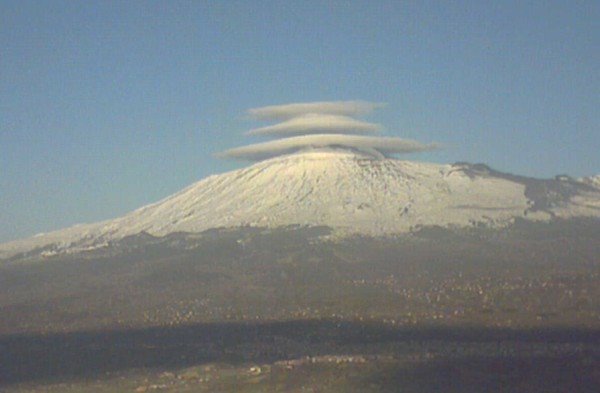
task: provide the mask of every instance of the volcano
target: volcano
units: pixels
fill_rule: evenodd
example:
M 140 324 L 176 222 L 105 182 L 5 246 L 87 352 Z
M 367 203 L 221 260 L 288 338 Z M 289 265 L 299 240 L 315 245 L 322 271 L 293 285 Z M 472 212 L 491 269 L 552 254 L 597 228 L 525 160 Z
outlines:
M 0 245 L 0 257 L 6 258 L 25 253 L 37 252 L 52 255 L 108 247 L 112 242 L 141 233 L 163 236 L 176 232 L 200 232 L 215 228 L 313 226 L 328 226 L 336 236 L 353 235 L 386 236 L 412 232 L 430 226 L 453 228 L 476 227 L 499 228 L 509 226 L 517 219 L 547 222 L 551 220 L 579 217 L 600 217 L 600 176 L 576 179 L 566 176 L 558 176 L 553 179 L 536 179 L 499 172 L 481 164 L 457 163 L 444 165 L 370 156 L 362 152 L 343 148 L 318 148 L 272 158 L 238 170 L 208 177 L 158 202 L 138 209 L 122 217 L 97 223 L 80 225 Z
M 102 386 L 111 391 L 296 391 L 312 385 L 322 391 L 394 391 L 416 380 L 413 391 L 439 391 L 451 381 L 462 381 L 466 388 L 455 391 L 480 391 L 487 381 L 502 381 L 486 390 L 495 391 L 514 378 L 525 391 L 537 391 L 549 381 L 561 391 L 577 391 L 573 386 L 597 386 L 600 292 L 600 177 L 574 178 L 564 175 L 545 180 L 501 172 L 481 163 L 438 164 L 398 159 L 396 155 L 436 149 L 439 144 L 370 135 L 380 130 L 379 125 L 352 120 L 378 106 L 363 102 L 319 102 L 267 107 L 248 111 L 254 118 L 284 121 L 249 133 L 281 138 L 229 149 L 219 156 L 257 162 L 241 169 L 210 176 L 162 200 L 115 219 L 76 226 L 0 245 L 0 389 L 13 384 L 75 380 L 71 391 L 87 391 Z M 290 381 L 299 381 L 297 390 L 290 390 Z

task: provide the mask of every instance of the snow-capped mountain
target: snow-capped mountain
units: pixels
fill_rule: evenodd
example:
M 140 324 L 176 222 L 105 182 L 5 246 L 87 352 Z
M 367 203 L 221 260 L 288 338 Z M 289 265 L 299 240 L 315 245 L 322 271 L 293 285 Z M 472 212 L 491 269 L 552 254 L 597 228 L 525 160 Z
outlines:
M 338 234 L 385 235 L 408 232 L 416 228 L 433 225 L 463 227 L 483 224 L 494 227 L 506 226 L 518 217 L 533 220 L 589 216 L 600 217 L 600 176 L 578 179 L 562 176 L 546 180 L 529 178 L 497 172 L 481 164 L 458 163 L 445 165 L 372 157 L 345 149 L 328 148 L 308 151 L 272 158 L 242 169 L 208 177 L 165 199 L 134 211 L 122 217 L 97 223 L 80 225 L 0 245 L 0 259 L 37 249 L 51 254 L 102 247 L 113 241 L 144 232 L 156 236 L 177 232 L 199 232 L 213 228 L 246 226 L 273 227 L 294 225 L 331 227 Z

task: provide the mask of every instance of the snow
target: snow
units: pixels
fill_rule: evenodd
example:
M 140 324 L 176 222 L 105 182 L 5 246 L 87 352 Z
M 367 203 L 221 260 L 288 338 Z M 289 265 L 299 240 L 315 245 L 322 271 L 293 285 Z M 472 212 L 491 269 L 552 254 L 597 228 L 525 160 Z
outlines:
M 469 176 L 454 166 L 389 159 L 378 159 L 343 150 L 319 149 L 312 151 L 277 157 L 244 168 L 219 175 L 210 176 L 158 202 L 138 209 L 122 217 L 97 223 L 77 226 L 0 245 L 0 259 L 41 247 L 52 246 L 48 254 L 87 249 L 145 231 L 152 235 L 161 236 L 175 231 L 198 232 L 215 227 L 233 227 L 245 225 L 273 227 L 296 224 L 305 225 L 327 225 L 343 233 L 355 233 L 375 235 L 407 232 L 417 225 L 468 226 L 476 222 L 483 222 L 493 226 L 507 225 L 517 217 L 542 220 L 549 220 L 552 214 L 545 212 L 523 214 L 530 206 L 523 184 L 494 176 Z M 558 208 L 555 213 L 562 217 L 589 215 L 600 216 L 600 190 L 574 197 L 572 204 Z

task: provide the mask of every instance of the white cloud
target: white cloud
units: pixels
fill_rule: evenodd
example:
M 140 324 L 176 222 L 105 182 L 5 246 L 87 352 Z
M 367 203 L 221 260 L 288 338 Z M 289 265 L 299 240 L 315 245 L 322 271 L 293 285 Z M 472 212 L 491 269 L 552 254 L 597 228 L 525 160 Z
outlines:
M 220 157 L 240 159 L 255 161 L 266 159 L 281 155 L 294 153 L 299 151 L 322 148 L 343 148 L 356 150 L 375 157 L 383 157 L 392 154 L 418 152 L 438 149 L 438 144 L 423 144 L 419 142 L 395 137 L 378 137 L 336 134 L 317 134 L 315 135 L 305 135 L 280 139 L 263 143 L 254 144 L 228 150 L 217 155 Z
M 309 114 L 292 118 L 277 124 L 265 127 L 253 129 L 247 132 L 246 135 L 265 135 L 284 136 L 321 133 L 350 134 L 374 133 L 382 129 L 381 125 L 361 121 L 345 116 L 338 115 L 318 114 Z
M 290 104 L 261 107 L 248 110 L 248 113 L 252 118 L 260 120 L 284 120 L 308 114 L 323 114 L 345 116 L 359 116 L 367 114 L 380 107 L 386 104 L 361 101 L 332 101 L 330 102 L 294 103 Z

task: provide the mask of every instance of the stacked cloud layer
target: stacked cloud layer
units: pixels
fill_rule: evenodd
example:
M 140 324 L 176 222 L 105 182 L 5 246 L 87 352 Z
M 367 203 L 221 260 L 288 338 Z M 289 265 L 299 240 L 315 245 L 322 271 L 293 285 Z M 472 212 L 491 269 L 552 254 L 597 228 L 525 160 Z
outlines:
M 380 158 L 395 154 L 425 151 L 438 148 L 437 144 L 423 144 L 419 142 L 395 137 L 379 137 L 359 135 L 354 134 L 375 134 L 383 128 L 379 125 L 354 119 L 350 116 L 366 115 L 383 104 L 360 101 L 341 101 L 339 102 L 326 102 L 298 103 L 249 109 L 248 113 L 252 118 L 263 120 L 284 120 L 277 124 L 250 130 L 245 135 L 257 135 L 281 137 L 285 138 L 267 142 L 254 144 L 228 150 L 219 154 L 220 157 L 242 159 L 256 161 L 306 150 L 328 148 L 341 148 L 356 151 L 374 157 Z
M 357 120 L 347 116 L 320 114 L 307 114 L 301 116 L 295 117 L 277 124 L 265 127 L 253 129 L 247 132 L 246 135 L 263 135 L 284 136 L 323 133 L 350 134 L 376 133 L 383 128 L 379 125 Z
M 300 151 L 318 148 L 345 148 L 376 157 L 381 158 L 391 154 L 417 152 L 437 149 L 437 144 L 425 144 L 415 141 L 392 137 L 376 137 L 353 135 L 327 134 L 317 134 L 315 135 L 305 135 L 292 137 L 230 149 L 220 154 L 221 157 L 243 159 L 257 161 L 266 159 L 281 155 L 294 153 Z
M 248 114 L 253 118 L 259 120 L 284 120 L 308 114 L 323 114 L 345 116 L 359 116 L 369 114 L 374 110 L 385 105 L 380 103 L 373 103 L 362 101 L 338 101 L 336 102 L 324 102 L 296 103 L 255 108 L 248 110 Z

